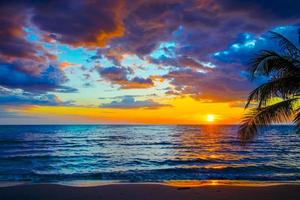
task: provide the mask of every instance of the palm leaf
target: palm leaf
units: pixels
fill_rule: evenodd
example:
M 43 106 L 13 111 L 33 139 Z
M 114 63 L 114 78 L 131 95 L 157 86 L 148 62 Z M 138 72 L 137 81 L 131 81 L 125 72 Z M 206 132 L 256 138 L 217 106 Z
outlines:
M 290 120 L 294 112 L 294 105 L 292 105 L 300 99 L 296 98 L 291 98 L 293 99 L 288 99 L 263 108 L 256 108 L 251 110 L 244 118 L 238 132 L 241 139 L 243 140 L 247 140 L 251 139 L 256 135 L 258 126 L 264 126 L 269 124 L 274 123 L 286 122 Z
M 295 123 L 297 130 L 297 134 L 300 134 L 300 106 L 297 110 L 296 108 L 295 114 L 296 112 L 294 120 L 292 121 Z
M 296 76 L 297 75 L 291 75 L 289 76 L 277 78 L 274 78 L 268 82 L 263 84 L 252 91 L 249 95 L 245 108 L 248 108 L 249 104 L 254 101 L 259 103 L 258 104 L 258 108 L 260 108 L 267 105 L 269 101 L 270 101 L 274 98 L 279 97 L 277 98 L 287 99 L 287 98 L 296 96 L 299 94 L 300 82 L 300 75 Z
M 266 76 L 268 76 L 275 72 L 279 75 L 284 75 L 289 74 L 300 73 L 300 64 L 299 60 L 289 58 L 281 55 L 273 51 L 269 51 L 265 50 L 256 56 L 254 58 L 251 62 L 250 75 L 251 73 L 251 79 L 255 78 L 256 74 L 260 74 Z
M 282 35 L 272 31 L 272 38 L 277 40 L 284 54 L 282 55 L 273 51 L 266 50 L 255 56 L 251 63 L 251 67 L 250 72 L 253 80 L 258 75 L 270 76 L 271 77 L 268 82 L 263 84 L 254 90 L 249 94 L 248 101 L 245 108 L 248 108 L 249 104 L 253 102 L 257 103 L 256 108 L 251 109 L 250 112 L 245 115 L 239 130 L 239 135 L 244 141 L 253 138 L 257 132 L 258 127 L 267 125 L 273 123 L 285 122 L 290 121 L 294 116 L 294 121 L 300 135 L 300 110 L 299 106 L 300 92 L 300 50 L 292 42 Z M 283 101 L 270 105 L 269 105 L 272 100 L 278 96 Z
M 271 35 L 272 33 L 272 38 L 277 40 L 278 41 L 280 46 L 282 50 L 290 56 L 294 58 L 299 58 L 300 54 L 300 51 L 291 41 L 281 34 L 273 31 L 270 31 Z

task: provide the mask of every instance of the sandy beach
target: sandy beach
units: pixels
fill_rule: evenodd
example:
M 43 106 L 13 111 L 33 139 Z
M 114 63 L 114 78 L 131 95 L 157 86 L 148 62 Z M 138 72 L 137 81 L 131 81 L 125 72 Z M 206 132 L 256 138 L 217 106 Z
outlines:
M 262 186 L 239 186 L 221 185 L 201 186 L 195 187 L 171 186 L 160 184 L 114 184 L 91 187 L 79 187 L 50 184 L 37 184 L 35 185 L 23 185 L 4 187 L 0 188 L 0 200 L 7 200 L 74 200 L 78 199 L 89 200 L 183 200 L 194 200 L 198 199 L 213 200 L 232 200 L 236 199 L 251 200 L 297 200 L 300 196 L 300 185 L 284 185 Z

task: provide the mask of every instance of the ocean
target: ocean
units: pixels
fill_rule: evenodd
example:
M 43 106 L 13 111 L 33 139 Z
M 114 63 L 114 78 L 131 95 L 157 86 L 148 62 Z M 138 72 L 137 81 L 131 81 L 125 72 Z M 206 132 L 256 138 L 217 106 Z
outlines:
M 262 131 L 253 141 L 245 144 L 241 143 L 237 136 L 238 126 L 223 126 L 219 125 L 193 126 L 127 125 L 28 125 L 24 126 L 18 125 L 14 126 L 0 126 L 0 182 L 21 181 L 33 183 L 49 183 L 65 181 L 107 181 L 130 182 L 161 182 L 175 180 L 239 180 L 262 181 L 300 181 L 300 136 L 296 134 L 293 126 L 270 126 Z

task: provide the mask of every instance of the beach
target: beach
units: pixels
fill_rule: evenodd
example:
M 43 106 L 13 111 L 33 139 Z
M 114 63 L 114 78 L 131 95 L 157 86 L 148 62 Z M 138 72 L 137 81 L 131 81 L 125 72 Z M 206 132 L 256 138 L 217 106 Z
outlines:
M 259 186 L 246 186 L 224 185 L 209 185 L 193 187 L 185 186 L 173 186 L 161 184 L 113 184 L 90 187 L 79 187 L 51 184 L 38 184 L 32 185 L 23 185 L 4 187 L 0 187 L 0 200 L 15 200 L 19 199 L 26 200 L 74 200 L 78 199 L 91 200 L 183 200 L 194 200 L 198 199 L 213 200 L 232 200 L 236 199 L 251 200 L 255 199 L 256 200 L 297 200 L 300 196 L 300 185 L 281 185 Z

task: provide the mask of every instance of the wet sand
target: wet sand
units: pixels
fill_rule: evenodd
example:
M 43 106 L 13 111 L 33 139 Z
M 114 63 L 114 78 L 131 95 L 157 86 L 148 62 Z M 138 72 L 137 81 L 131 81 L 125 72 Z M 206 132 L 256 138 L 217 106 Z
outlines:
M 240 186 L 220 185 L 200 186 L 196 187 L 182 186 L 171 186 L 160 184 L 114 184 L 98 186 L 88 187 L 67 186 L 54 184 L 38 184 L 34 185 L 23 185 L 3 187 L 0 188 L 0 199 L 3 200 L 80 200 L 78 199 L 87 200 L 198 200 L 232 200 L 236 199 L 251 200 L 296 200 L 300 199 L 300 185 L 284 185 L 262 186 Z

